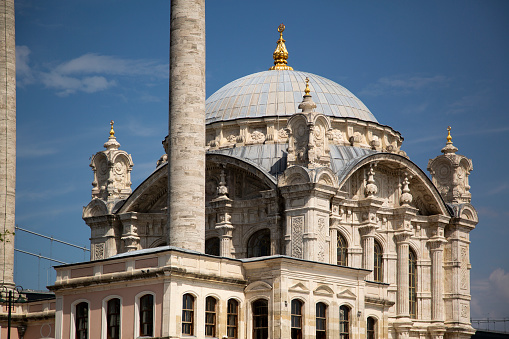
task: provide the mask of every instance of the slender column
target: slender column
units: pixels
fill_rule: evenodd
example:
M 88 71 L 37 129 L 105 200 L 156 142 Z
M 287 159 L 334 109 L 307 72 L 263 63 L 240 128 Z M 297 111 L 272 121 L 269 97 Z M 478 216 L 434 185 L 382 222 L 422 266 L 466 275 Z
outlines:
M 403 231 L 396 234 L 397 248 L 397 318 L 409 318 L 409 239 L 412 232 Z
M 171 0 L 170 45 L 169 133 L 167 141 L 168 163 L 168 222 L 167 226 L 168 244 L 177 247 L 204 252 L 205 234 L 205 0 Z
M 374 242 L 375 230 L 377 226 L 373 224 L 369 224 L 361 227 L 359 229 L 361 233 L 363 252 L 362 261 L 362 268 L 372 271 L 371 272 L 366 279 L 372 281 L 374 280 L 374 272 L 373 274 L 374 266 Z
M 446 242 L 444 238 L 431 238 L 429 244 L 431 250 L 432 268 L 432 299 L 431 316 L 433 321 L 440 322 L 444 321 L 443 307 L 444 309 L 443 292 L 443 244 Z
M 337 265 L 338 260 L 337 256 L 338 244 L 338 226 L 339 220 L 337 220 L 337 217 L 330 217 L 329 223 L 330 225 L 330 240 L 331 238 L 330 245 L 330 254 L 329 256 L 330 260 L 330 264 Z
M 0 0 L 0 24 L 1 28 L 0 51 L 0 86 L 1 90 L 0 105 L 0 232 L 4 241 L 0 241 L 0 284 L 14 286 L 13 272 L 14 264 L 14 241 L 15 219 L 15 195 L 16 173 L 16 82 L 15 43 L 15 25 L 14 0 Z

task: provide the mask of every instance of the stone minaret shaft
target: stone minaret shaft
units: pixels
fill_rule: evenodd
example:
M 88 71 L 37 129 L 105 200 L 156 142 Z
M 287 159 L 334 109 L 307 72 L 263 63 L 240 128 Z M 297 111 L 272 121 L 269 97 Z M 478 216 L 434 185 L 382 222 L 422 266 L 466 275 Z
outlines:
M 205 43 L 205 0 L 171 0 L 170 39 L 170 68 L 169 113 L 168 164 L 168 217 L 167 232 L 169 245 L 197 251 L 204 252 L 205 224 Z
M 15 212 L 16 155 L 16 74 L 15 51 L 15 23 L 14 0 L 0 0 L 0 23 L 1 27 L 0 48 L 0 89 L 1 93 L 0 102 L 0 231 L 4 240 L 0 245 L 0 260 L 1 284 L 13 286 L 14 246 Z

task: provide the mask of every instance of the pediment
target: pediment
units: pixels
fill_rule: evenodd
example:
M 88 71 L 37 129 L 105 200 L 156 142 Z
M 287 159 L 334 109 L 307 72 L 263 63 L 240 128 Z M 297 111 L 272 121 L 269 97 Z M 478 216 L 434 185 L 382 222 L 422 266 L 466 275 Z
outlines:
M 257 281 L 250 284 L 245 288 L 245 292 L 267 292 L 272 290 L 272 286 L 269 284 L 265 282 L 261 281 Z
M 326 285 L 321 285 L 319 286 L 312 292 L 316 295 L 332 296 L 334 293 L 334 292 L 331 287 L 330 287 Z
M 301 282 L 298 283 L 292 286 L 288 289 L 290 292 L 305 293 L 307 294 L 311 291 Z
M 338 293 L 337 296 L 338 298 L 355 299 L 357 298 L 356 294 L 352 292 L 352 291 L 348 289 L 344 289 L 344 290 Z

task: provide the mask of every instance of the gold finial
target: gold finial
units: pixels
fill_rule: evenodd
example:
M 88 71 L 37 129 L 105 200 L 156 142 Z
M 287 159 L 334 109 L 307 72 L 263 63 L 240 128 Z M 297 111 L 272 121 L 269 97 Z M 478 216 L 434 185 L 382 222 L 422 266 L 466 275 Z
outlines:
M 306 82 L 305 95 L 309 95 L 310 93 L 309 83 L 309 79 L 307 76 L 305 80 Z
M 452 143 L 452 137 L 450 132 L 451 130 L 451 126 L 448 126 L 447 128 L 448 134 L 447 139 L 447 143 Z
M 280 33 L 280 37 L 277 42 L 277 46 L 273 54 L 274 61 L 274 65 L 268 70 L 293 70 L 293 68 L 287 65 L 288 53 L 285 45 L 285 41 L 283 38 L 283 31 L 285 30 L 285 26 L 281 23 L 278 27 L 278 32 Z
M 109 131 L 110 137 L 114 137 L 114 135 L 115 133 L 113 128 L 114 122 L 112 119 L 110 123 L 111 127 L 110 132 Z

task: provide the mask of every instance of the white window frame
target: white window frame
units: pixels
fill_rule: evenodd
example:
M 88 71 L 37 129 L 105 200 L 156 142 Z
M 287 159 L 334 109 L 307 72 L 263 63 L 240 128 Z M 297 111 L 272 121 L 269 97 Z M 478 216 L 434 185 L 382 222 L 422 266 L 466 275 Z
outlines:
M 101 338 L 103 339 L 107 339 L 107 305 L 110 299 L 119 299 L 120 301 L 120 322 L 119 335 L 121 339 L 122 337 L 123 315 L 123 299 L 121 296 L 117 295 L 110 295 L 106 297 L 105 297 L 102 302 L 102 313 L 101 334 Z
M 155 324 L 156 316 L 156 293 L 152 291 L 145 291 L 138 293 L 135 297 L 135 302 L 134 325 L 134 338 L 150 338 L 154 337 L 156 330 Z M 153 318 L 152 316 L 153 322 L 153 333 L 152 337 L 149 337 L 145 336 L 141 337 L 139 334 L 140 330 L 139 324 L 140 320 L 140 300 L 142 296 L 149 294 L 153 296 Z
M 69 338 L 71 339 L 75 339 L 76 335 L 75 326 L 76 328 L 76 306 L 81 303 L 85 301 L 88 305 L 87 324 L 87 338 L 90 338 L 90 301 L 86 299 L 79 299 L 74 301 L 71 305 L 70 324 L 70 332 L 69 330 L 70 335 Z

